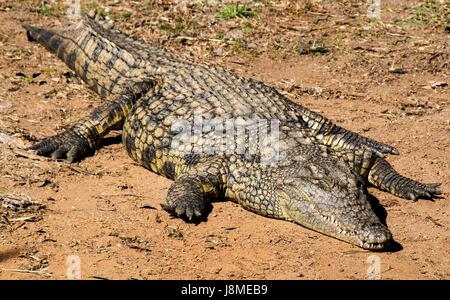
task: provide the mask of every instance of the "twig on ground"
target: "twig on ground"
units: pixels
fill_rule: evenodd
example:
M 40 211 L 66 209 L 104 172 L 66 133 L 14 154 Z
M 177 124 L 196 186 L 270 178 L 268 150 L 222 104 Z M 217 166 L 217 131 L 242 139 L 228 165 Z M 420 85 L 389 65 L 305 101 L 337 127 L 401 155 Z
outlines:
M 32 270 L 14 269 L 0 268 L 1 271 L 17 272 L 24 273 L 28 273 L 35 274 L 47 277 L 51 277 L 53 275 L 50 273 L 46 272 L 48 268 L 46 267 L 39 270 Z

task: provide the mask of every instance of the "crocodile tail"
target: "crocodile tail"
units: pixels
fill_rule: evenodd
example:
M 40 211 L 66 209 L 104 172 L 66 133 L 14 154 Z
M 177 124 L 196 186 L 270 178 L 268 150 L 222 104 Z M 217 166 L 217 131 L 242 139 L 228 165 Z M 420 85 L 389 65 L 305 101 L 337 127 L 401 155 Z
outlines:
M 64 39 L 60 34 L 53 30 L 44 29 L 36 27 L 26 24 L 21 25 L 27 30 L 27 36 L 29 41 L 36 41 L 40 43 L 53 52 L 56 53 L 62 44 Z
M 125 75 L 130 68 L 135 65 L 136 58 L 120 45 L 116 45 L 116 41 L 122 39 L 122 35 L 107 28 L 87 15 L 84 15 L 78 22 L 63 29 L 43 29 L 28 25 L 21 25 L 26 29 L 28 38 L 36 41 L 43 45 L 58 56 L 64 62 L 93 90 L 103 97 L 107 97 L 120 91 L 120 85 L 126 80 Z M 103 76 L 108 73 L 110 76 Z
M 52 52 L 58 55 L 58 57 L 67 63 L 67 51 L 77 45 L 78 39 L 83 36 L 86 30 L 86 23 L 89 26 L 93 25 L 99 27 L 95 20 L 87 14 L 83 14 L 82 18 L 76 23 L 66 27 L 67 28 L 53 29 L 40 28 L 26 24 L 22 24 L 22 28 L 26 29 L 27 35 L 29 41 L 37 41 Z
M 81 74 L 77 68 L 76 61 L 81 61 L 82 52 L 77 49 L 81 48 L 78 42 L 79 38 L 83 35 L 83 25 L 81 21 L 75 24 L 62 29 L 50 29 L 40 28 L 26 24 L 21 24 L 26 30 L 28 39 L 31 41 L 36 41 L 54 53 L 82 78 L 84 74 Z

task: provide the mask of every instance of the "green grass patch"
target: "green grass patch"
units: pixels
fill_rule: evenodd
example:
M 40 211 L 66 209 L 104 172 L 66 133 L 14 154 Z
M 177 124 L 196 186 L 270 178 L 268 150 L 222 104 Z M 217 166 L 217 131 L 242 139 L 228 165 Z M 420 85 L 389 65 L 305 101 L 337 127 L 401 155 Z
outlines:
M 248 6 L 242 5 L 229 5 L 224 8 L 220 10 L 216 16 L 217 19 L 221 19 L 223 20 L 235 18 L 250 18 L 258 16 L 255 12 L 251 11 L 251 10 Z
M 158 28 L 165 31 L 182 32 L 184 32 L 186 28 L 186 26 L 189 27 L 195 27 L 195 23 L 194 22 L 186 21 L 186 22 L 182 19 L 180 18 L 176 20 L 175 25 L 165 22 L 162 22 L 158 24 Z
M 297 52 L 299 55 L 314 54 L 318 54 L 323 55 L 329 53 L 330 51 L 328 47 L 321 45 L 323 46 L 317 46 L 314 45 L 310 46 L 301 46 L 297 48 Z
M 105 17 L 106 15 L 106 13 L 105 8 L 101 7 L 99 7 L 98 6 L 96 15 L 99 17 Z
M 165 22 L 162 22 L 158 24 L 158 28 L 165 31 L 173 31 L 174 29 L 175 28 L 171 25 Z
M 56 14 L 55 10 L 51 9 L 53 8 L 48 7 L 43 3 L 42 2 L 41 8 L 39 13 L 42 15 L 49 16 L 54 15 Z
M 244 34 L 251 34 L 253 33 L 253 29 L 251 23 L 249 22 L 245 22 L 241 24 L 241 27 Z
M 407 72 L 402 68 L 393 67 L 389 69 L 390 72 L 396 74 L 404 74 Z
M 329 49 L 327 47 L 323 46 L 313 46 L 312 48 L 311 46 L 310 52 L 313 53 L 325 54 L 329 52 Z
M 88 2 L 84 4 L 87 5 L 85 6 L 92 8 L 96 8 L 98 6 L 97 2 Z
M 421 19 L 406 19 L 402 20 L 398 20 L 394 21 L 394 24 L 397 25 L 415 25 L 424 24 L 428 24 L 428 21 L 425 19 L 419 20 Z
M 447 27 L 449 23 L 449 8 L 447 3 L 439 1 L 426 0 L 419 4 L 412 7 L 404 7 L 402 10 L 410 15 L 406 18 L 393 21 L 395 25 L 429 25 L 442 26 Z
M 185 28 L 185 22 L 181 18 L 177 20 L 175 26 L 175 31 L 182 32 L 184 32 Z
M 125 12 L 121 13 L 120 17 L 123 19 L 127 19 L 130 18 L 131 14 L 130 12 Z

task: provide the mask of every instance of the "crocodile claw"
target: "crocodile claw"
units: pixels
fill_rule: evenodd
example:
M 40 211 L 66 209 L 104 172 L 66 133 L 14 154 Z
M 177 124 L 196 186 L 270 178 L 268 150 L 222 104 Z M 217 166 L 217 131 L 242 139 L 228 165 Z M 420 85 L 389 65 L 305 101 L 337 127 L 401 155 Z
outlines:
M 192 221 L 191 220 L 195 217 L 198 218 L 202 216 L 202 213 L 201 208 L 197 207 L 190 202 L 184 201 L 186 202 L 180 202 L 174 205 L 166 204 L 161 204 L 161 207 L 168 212 L 172 214 L 176 214 L 179 218 L 180 217 L 186 216 L 188 220 Z
M 414 185 L 404 188 L 405 189 L 404 194 L 408 199 L 415 201 L 420 198 L 428 199 L 432 199 L 442 194 L 440 190 L 436 188 L 441 185 L 440 183 L 426 184 L 414 181 Z
M 43 156 L 48 156 L 54 159 L 60 159 L 67 158 L 68 162 L 73 162 L 78 160 L 85 154 L 90 150 L 88 143 L 80 136 L 70 130 L 68 130 L 60 134 L 47 138 L 40 142 L 26 149 L 32 153 Z
M 170 213 L 182 218 L 185 216 L 189 221 L 202 216 L 205 210 L 206 202 L 201 190 L 201 184 L 196 179 L 188 178 L 177 178 L 169 189 L 165 205 L 161 204 L 162 208 Z

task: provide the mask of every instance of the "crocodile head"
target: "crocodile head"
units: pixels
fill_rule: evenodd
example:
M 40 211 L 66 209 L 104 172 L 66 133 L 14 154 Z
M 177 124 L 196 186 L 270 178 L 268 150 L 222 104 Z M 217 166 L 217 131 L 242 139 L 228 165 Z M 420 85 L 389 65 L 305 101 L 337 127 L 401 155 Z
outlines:
M 278 189 L 278 198 L 285 218 L 311 229 L 369 250 L 382 250 L 387 248 L 392 239 L 391 233 L 385 225 L 381 223 L 377 215 L 373 211 L 367 197 L 367 193 L 361 178 L 349 169 L 347 164 L 337 159 L 314 161 L 303 163 L 294 170 L 291 165 L 288 176 L 283 176 Z

